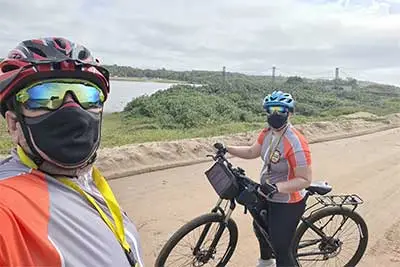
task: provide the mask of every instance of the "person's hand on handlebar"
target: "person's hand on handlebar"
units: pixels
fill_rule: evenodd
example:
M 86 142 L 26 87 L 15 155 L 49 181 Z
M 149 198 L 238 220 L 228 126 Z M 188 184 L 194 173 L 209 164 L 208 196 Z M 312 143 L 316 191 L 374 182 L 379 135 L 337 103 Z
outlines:
M 277 186 L 275 184 L 265 183 L 260 185 L 257 190 L 259 194 L 266 198 L 268 198 L 272 197 L 275 193 L 279 192 Z
M 224 144 L 222 143 L 217 142 L 217 143 L 214 144 L 214 146 L 218 151 L 218 153 L 226 154 L 227 152 L 227 150 Z

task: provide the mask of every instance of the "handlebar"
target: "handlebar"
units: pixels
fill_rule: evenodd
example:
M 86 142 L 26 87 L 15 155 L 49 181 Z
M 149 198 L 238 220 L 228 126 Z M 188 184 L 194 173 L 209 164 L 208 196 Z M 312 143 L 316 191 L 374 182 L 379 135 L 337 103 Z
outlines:
M 258 186 L 259 188 L 260 184 L 247 177 L 245 173 L 245 170 L 239 167 L 233 167 L 233 165 L 229 162 L 225 156 L 226 152 L 227 152 L 225 148 L 222 146 L 217 145 L 218 143 L 213 146 L 218 149 L 215 155 L 207 155 L 207 157 L 212 157 L 214 161 L 218 161 L 225 162 L 230 171 L 232 171 L 232 172 L 238 180 L 241 185 L 247 187 L 245 188 L 250 188 L 257 189 L 255 190 L 259 196 L 259 193 L 257 192 Z

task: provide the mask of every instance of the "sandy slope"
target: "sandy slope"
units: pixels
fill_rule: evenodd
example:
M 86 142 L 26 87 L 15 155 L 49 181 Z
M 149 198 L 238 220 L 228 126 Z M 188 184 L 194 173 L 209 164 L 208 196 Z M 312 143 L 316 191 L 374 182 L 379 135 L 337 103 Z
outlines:
M 358 210 L 364 217 L 369 227 L 370 237 L 367 255 L 359 266 L 400 266 L 400 214 L 399 210 L 400 202 L 400 128 L 372 134 L 334 141 L 312 144 L 314 180 L 325 179 L 334 186 L 334 193 L 357 193 L 366 201 Z M 148 266 L 154 266 L 154 259 L 167 238 L 185 222 L 197 216 L 210 210 L 217 198 L 204 175 L 204 170 L 210 167 L 210 162 L 169 169 L 113 180 L 110 183 L 122 205 L 139 228 L 145 253 L 145 261 Z M 243 215 L 242 208 L 237 208 L 232 216 L 238 222 L 239 232 L 239 243 L 230 266 L 254 266 L 258 255 L 257 244 L 251 228 L 249 215 Z M 261 164 L 260 160 L 244 160 L 233 158 L 232 162 L 244 168 L 249 176 L 257 179 Z

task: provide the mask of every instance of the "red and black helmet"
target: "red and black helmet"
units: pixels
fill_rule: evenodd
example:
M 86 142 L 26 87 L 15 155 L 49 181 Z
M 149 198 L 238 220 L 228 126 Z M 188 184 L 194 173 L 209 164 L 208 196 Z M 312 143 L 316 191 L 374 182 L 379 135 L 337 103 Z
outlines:
M 36 81 L 48 79 L 61 78 L 74 78 L 87 80 L 96 84 L 103 90 L 106 100 L 110 89 L 108 70 L 100 66 L 99 61 L 93 57 L 88 49 L 80 44 L 74 43 L 64 38 L 52 37 L 47 38 L 26 40 L 18 44 L 17 47 L 10 51 L 6 58 L 0 64 L 0 110 L 3 116 L 7 110 L 6 102 L 21 89 Z

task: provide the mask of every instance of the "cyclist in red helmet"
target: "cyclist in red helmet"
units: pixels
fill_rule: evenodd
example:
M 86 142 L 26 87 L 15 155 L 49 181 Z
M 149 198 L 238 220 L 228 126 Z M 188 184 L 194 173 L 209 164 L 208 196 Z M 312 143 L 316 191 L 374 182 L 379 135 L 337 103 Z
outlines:
M 15 145 L 10 157 L 0 162 L 0 266 L 143 266 L 140 241 L 136 227 L 119 205 L 110 187 L 105 179 L 94 165 L 100 140 L 103 105 L 107 98 L 110 88 L 108 71 L 100 65 L 87 48 L 63 38 L 53 37 L 22 41 L 0 64 L 0 110 L 7 123 L 8 130 Z
M 267 114 L 268 127 L 262 130 L 254 144 L 250 146 L 225 146 L 226 151 L 235 156 L 246 159 L 261 158 L 263 162 L 260 176 L 261 192 L 266 198 L 262 208 L 266 210 L 266 225 L 263 225 L 270 237 L 275 254 L 275 260 L 273 256 L 272 249 L 264 239 L 257 225 L 253 223 L 255 233 L 258 239 L 260 248 L 260 256 L 257 267 L 270 267 L 275 266 L 279 267 L 298 266 L 292 254 L 290 246 L 297 226 L 305 208 L 305 190 L 312 182 L 311 165 L 311 154 L 307 140 L 288 120 L 294 111 L 295 101 L 290 94 L 279 91 L 275 91 L 265 98 L 263 106 Z

